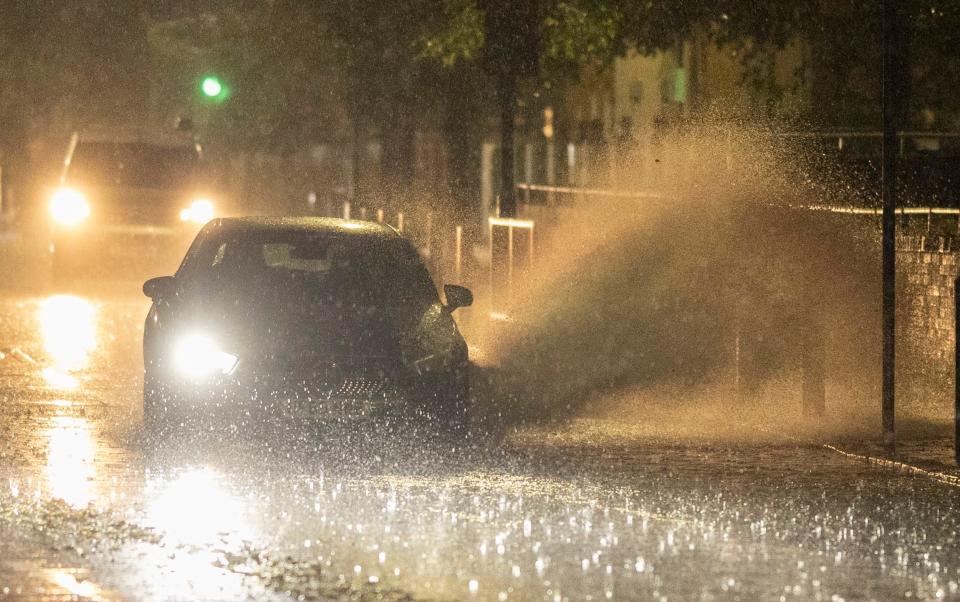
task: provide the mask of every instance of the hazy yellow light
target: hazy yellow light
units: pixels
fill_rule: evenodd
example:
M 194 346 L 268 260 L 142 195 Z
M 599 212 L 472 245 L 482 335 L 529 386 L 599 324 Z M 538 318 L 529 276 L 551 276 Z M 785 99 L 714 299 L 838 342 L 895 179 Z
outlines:
M 88 581 L 78 581 L 75 576 L 62 570 L 58 570 L 53 574 L 52 579 L 58 586 L 75 596 L 82 598 L 95 598 L 99 597 L 99 593 L 98 588 Z
M 39 319 L 41 335 L 46 353 L 53 364 L 42 371 L 44 377 L 51 386 L 63 388 L 73 388 L 78 384 L 74 376 L 68 373 L 84 368 L 87 364 L 90 353 L 97 345 L 96 322 L 96 309 L 90 302 L 79 297 L 67 295 L 56 295 L 41 301 L 39 309 Z
M 183 221 L 191 221 L 200 224 L 204 224 L 215 217 L 215 209 L 213 203 L 208 199 L 202 198 L 196 200 L 188 207 L 180 211 L 180 219 Z
M 175 362 L 179 371 L 188 376 L 198 378 L 218 373 L 227 374 L 233 369 L 237 362 L 237 357 L 221 350 L 217 344 L 211 338 L 200 335 L 192 335 L 181 340 L 175 350 Z
M 242 539 L 249 535 L 247 527 L 248 521 L 241 502 L 227 490 L 218 474 L 208 467 L 188 470 L 169 482 L 151 483 L 150 488 L 157 487 L 156 496 L 152 495 L 147 508 L 147 519 L 151 525 L 181 543 L 200 544 L 217 540 L 224 534 L 230 534 Z
M 55 388 L 62 389 L 76 389 L 79 385 L 79 380 L 74 376 L 60 369 L 53 367 L 45 367 L 41 373 L 48 385 Z
M 86 199 L 83 194 L 75 190 L 67 188 L 61 188 L 52 196 L 50 204 L 50 211 L 54 219 L 63 225 L 72 226 L 79 224 L 88 218 L 90 214 L 90 207 Z
M 51 425 L 44 433 L 48 446 L 45 474 L 51 495 L 76 508 L 86 507 L 93 499 L 94 458 L 96 447 L 90 423 L 84 418 L 70 416 L 54 416 L 51 421 Z

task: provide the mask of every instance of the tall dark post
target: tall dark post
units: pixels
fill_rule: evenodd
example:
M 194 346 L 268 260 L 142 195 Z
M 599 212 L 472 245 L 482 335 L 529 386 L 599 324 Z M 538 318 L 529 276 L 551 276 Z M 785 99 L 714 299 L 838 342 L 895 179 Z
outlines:
M 516 77 L 505 73 L 499 75 L 497 79 L 497 98 L 499 106 L 501 131 L 500 152 L 501 163 L 500 168 L 501 181 L 499 203 L 499 217 L 516 217 L 517 213 L 516 192 L 514 177 L 514 139 L 516 103 Z
M 539 61 L 539 21 L 538 2 L 534 0 L 481 0 L 479 6 L 484 10 L 484 43 L 482 61 L 484 68 L 494 79 L 500 116 L 501 136 L 500 194 L 499 215 L 503 217 L 516 217 L 517 211 L 514 178 L 514 141 L 517 86 L 521 78 L 532 76 L 537 73 Z
M 882 232 L 883 311 L 882 326 L 883 330 L 882 373 L 882 420 L 884 444 L 890 452 L 895 450 L 895 279 L 896 225 L 895 221 L 898 147 L 897 134 L 902 122 L 902 109 L 906 89 L 904 77 L 905 51 L 900 0 L 885 0 L 883 19 L 883 135 L 882 191 L 883 197 Z
M 955 319 L 955 328 L 954 330 L 955 340 L 955 438 L 954 444 L 955 462 L 960 467 L 960 327 L 960 289 L 960 278 L 956 278 L 954 285 Z

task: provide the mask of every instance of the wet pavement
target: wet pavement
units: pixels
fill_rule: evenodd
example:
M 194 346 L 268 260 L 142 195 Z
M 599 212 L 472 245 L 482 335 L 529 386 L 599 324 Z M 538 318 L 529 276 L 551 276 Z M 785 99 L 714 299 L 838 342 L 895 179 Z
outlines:
M 0 599 L 86 600 L 386 599 L 567 600 L 811 600 L 960 599 L 960 488 L 917 474 L 870 464 L 817 445 L 779 437 L 711 437 L 707 428 L 690 437 L 657 423 L 612 416 L 582 417 L 554 426 L 512 426 L 506 434 L 454 453 L 443 443 L 361 428 L 322 437 L 294 427 L 253 434 L 220 431 L 188 434 L 179 439 L 152 443 L 142 432 L 140 335 L 147 304 L 135 285 L 104 296 L 5 294 L 0 304 Z

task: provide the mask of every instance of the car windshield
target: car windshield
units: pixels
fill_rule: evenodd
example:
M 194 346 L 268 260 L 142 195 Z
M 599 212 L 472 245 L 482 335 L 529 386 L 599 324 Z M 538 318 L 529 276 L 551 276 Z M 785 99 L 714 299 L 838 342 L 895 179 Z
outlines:
M 437 300 L 436 289 L 418 254 L 408 242 L 403 240 L 282 231 L 270 233 L 228 235 L 204 245 L 191 271 L 199 281 L 215 283 L 222 292 L 230 293 L 247 290 L 265 291 L 275 299 L 300 299 L 305 295 L 314 302 L 342 305 L 395 305 L 428 303 Z
M 68 181 L 91 184 L 151 188 L 180 188 L 190 185 L 197 175 L 199 160 L 196 150 L 190 146 L 176 146 L 141 143 L 80 142 L 72 155 L 67 175 Z

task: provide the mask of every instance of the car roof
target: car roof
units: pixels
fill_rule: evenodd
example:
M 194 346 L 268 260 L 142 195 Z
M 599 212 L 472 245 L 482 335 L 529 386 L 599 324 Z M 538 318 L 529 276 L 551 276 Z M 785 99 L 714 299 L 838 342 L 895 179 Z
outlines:
M 249 216 L 247 217 L 221 218 L 216 221 L 216 228 L 221 231 L 227 231 L 235 233 L 292 232 L 309 232 L 357 237 L 380 238 L 399 238 L 399 233 L 391 226 L 374 222 L 323 217 L 281 217 Z

